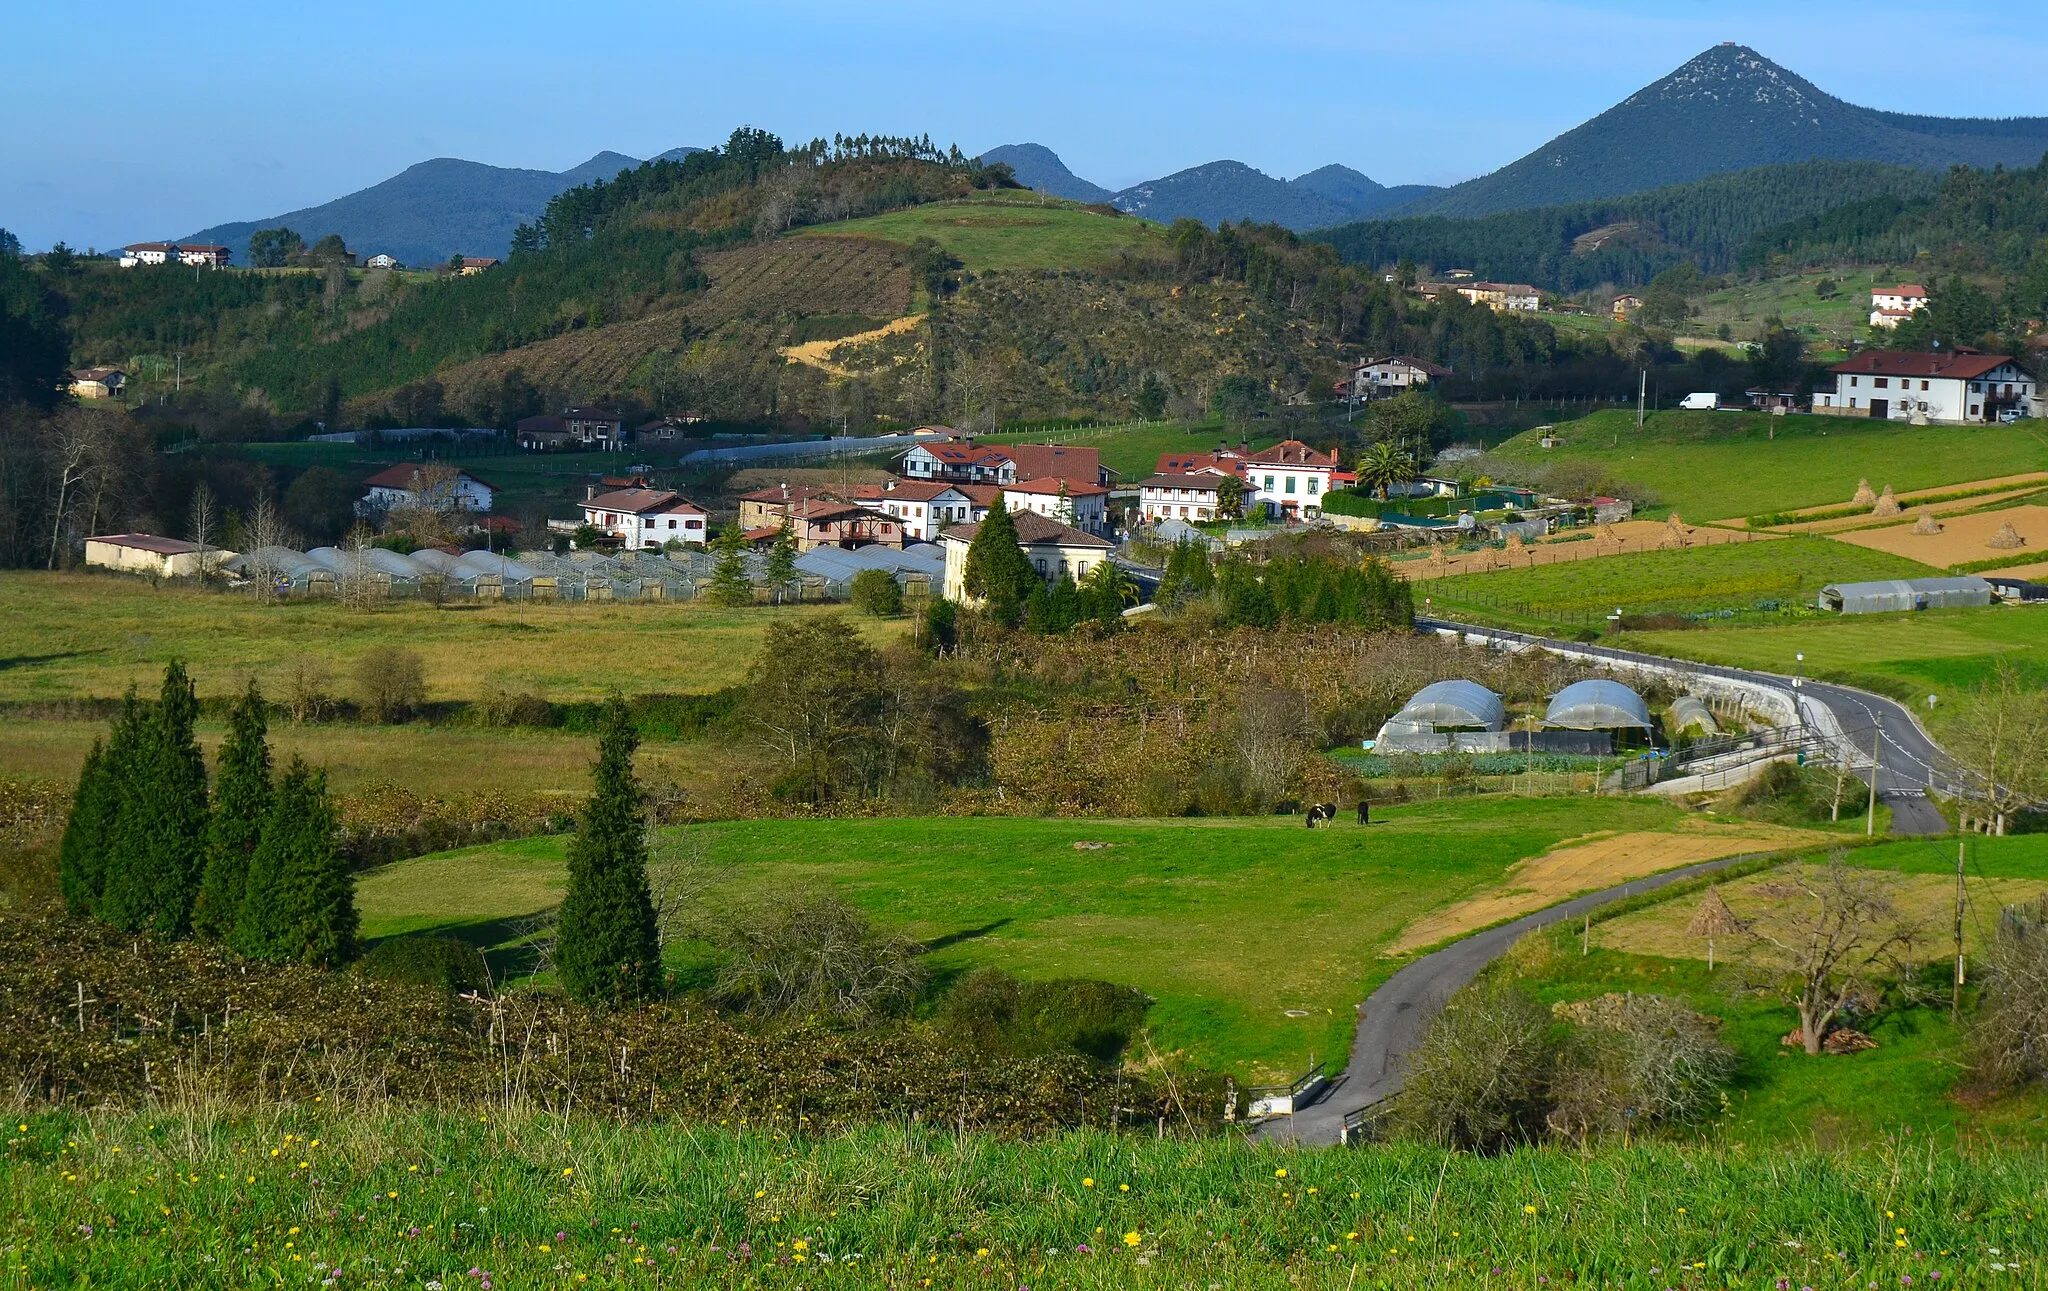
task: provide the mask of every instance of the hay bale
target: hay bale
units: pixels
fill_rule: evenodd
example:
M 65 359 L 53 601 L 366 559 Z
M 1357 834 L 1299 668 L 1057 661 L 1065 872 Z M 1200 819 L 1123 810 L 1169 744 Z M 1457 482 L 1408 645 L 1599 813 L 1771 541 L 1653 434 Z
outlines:
M 1894 517 L 1902 514 L 1903 510 L 1894 494 L 1892 487 L 1887 483 L 1873 508 L 1872 515 L 1880 517 Z
M 1877 499 L 1867 478 L 1859 479 L 1857 490 L 1851 500 L 1851 506 L 1870 506 L 1875 504 Z
M 2004 521 L 1998 530 L 1986 543 L 1987 547 L 1997 550 L 2012 550 L 2024 547 L 2026 542 L 2025 538 L 2017 532 L 2011 521 Z
M 1924 535 L 1940 535 L 1944 530 L 1944 526 L 1933 518 L 1931 510 L 1923 509 L 1912 530 L 1915 534 Z

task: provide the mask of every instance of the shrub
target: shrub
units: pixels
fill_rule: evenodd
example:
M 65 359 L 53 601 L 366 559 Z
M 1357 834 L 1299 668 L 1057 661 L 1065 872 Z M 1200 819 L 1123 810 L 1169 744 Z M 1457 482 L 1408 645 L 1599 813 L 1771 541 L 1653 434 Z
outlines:
M 1142 1024 L 1151 999 L 1135 988 L 1089 979 L 1063 979 L 1025 983 L 1000 970 L 985 967 L 968 975 L 947 996 L 940 1014 L 941 1027 L 960 1040 L 985 1053 L 1029 1058 L 1075 1052 L 1105 1062 L 1115 1062 Z
M 875 928 L 865 914 L 833 897 L 813 895 L 761 909 L 736 921 L 724 939 L 727 958 L 718 971 L 713 996 L 731 1007 L 759 1015 L 809 1015 L 854 1022 L 906 1013 L 920 995 L 926 978 L 919 945 Z
M 1495 1150 L 1529 1138 L 1541 1125 L 1551 1058 L 1548 1018 L 1538 1005 L 1511 982 L 1488 977 L 1453 994 L 1411 1059 L 1395 1116 L 1395 1132 L 1404 1137 L 1472 1150 Z
M 1987 962 L 1979 1012 L 1971 1031 L 1972 1066 L 1979 1077 L 1998 1089 L 2048 1079 L 2048 897 L 2031 909 L 2009 908 L 2002 916 Z
M 1550 1089 L 1554 1102 L 1546 1120 L 1552 1131 L 1582 1141 L 1591 1136 L 1697 1121 L 1717 1105 L 1720 1089 L 1734 1071 L 1737 1057 L 1716 1036 L 1713 1021 L 1675 1001 L 1656 995 L 1614 995 L 1558 1010 L 1565 1016 L 1585 1024 L 1560 1056 Z
M 363 715 L 375 723 L 388 724 L 406 721 L 424 704 L 426 696 L 424 661 L 417 652 L 397 647 L 375 647 L 362 657 L 356 668 L 358 697 Z
M 501 682 L 494 679 L 485 683 L 477 700 L 471 707 L 478 724 L 491 727 L 548 726 L 554 723 L 553 708 L 544 697 L 532 691 L 514 693 Z
M 364 974 L 379 981 L 438 987 L 451 993 L 491 991 L 492 984 L 489 970 L 479 949 L 453 937 L 407 936 L 380 940 L 360 962 Z
M 878 617 L 890 617 L 901 612 L 903 604 L 901 587 L 887 569 L 860 570 L 851 581 L 849 592 L 851 603 L 858 609 Z

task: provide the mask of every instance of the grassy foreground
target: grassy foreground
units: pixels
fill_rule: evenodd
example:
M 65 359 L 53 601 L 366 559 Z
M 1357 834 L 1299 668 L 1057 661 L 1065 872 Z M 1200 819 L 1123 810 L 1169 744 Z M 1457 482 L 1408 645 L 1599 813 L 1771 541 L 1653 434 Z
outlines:
M 163 1111 L 114 1117 L 10 1116 L 0 1171 L 0 1281 L 17 1286 L 293 1286 L 406 1288 L 775 1286 L 930 1287 L 1528 1288 L 1569 1283 L 1632 1288 L 1701 1287 L 2038 1286 L 2048 1157 L 2038 1152 L 1946 1153 L 1903 1142 L 1856 1154 L 1687 1151 L 1668 1147 L 1460 1156 L 1419 1148 L 1280 1152 L 1229 1140 L 1186 1141 L 1080 1135 L 1017 1143 L 926 1128 L 877 1128 L 823 1140 L 689 1125 L 632 1127 L 528 1114 L 463 1117 L 312 1110 L 231 1120 Z
M 1373 826 L 1305 830 L 1299 817 L 1180 820 L 1071 820 L 1004 817 L 732 822 L 665 831 L 656 869 L 679 862 L 701 868 L 712 916 L 791 889 L 824 887 L 931 948 L 928 964 L 942 978 L 993 965 L 1027 978 L 1092 977 L 1137 986 L 1156 998 L 1149 1020 L 1159 1047 L 1247 1078 L 1293 1077 L 1315 1056 L 1341 1062 L 1364 990 L 1402 962 L 1382 957 L 1405 926 L 1424 914 L 1498 885 L 1517 862 L 1597 831 L 1699 830 L 1698 822 L 1665 802 L 1603 798 L 1492 798 L 1452 799 L 1378 811 Z M 357 893 L 368 936 L 435 930 L 493 946 L 523 935 L 515 919 L 557 905 L 565 886 L 564 838 L 540 837 L 418 858 L 364 876 Z M 687 950 L 676 965 L 688 977 L 697 963 Z

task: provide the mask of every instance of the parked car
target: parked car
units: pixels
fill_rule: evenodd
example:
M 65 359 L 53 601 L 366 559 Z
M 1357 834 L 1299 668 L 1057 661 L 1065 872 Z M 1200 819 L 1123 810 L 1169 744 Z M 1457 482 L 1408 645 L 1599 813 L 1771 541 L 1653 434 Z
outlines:
M 1679 408 L 1687 410 L 1714 410 L 1718 407 L 1719 397 L 1715 392 L 1695 392 L 1687 395 L 1680 401 Z

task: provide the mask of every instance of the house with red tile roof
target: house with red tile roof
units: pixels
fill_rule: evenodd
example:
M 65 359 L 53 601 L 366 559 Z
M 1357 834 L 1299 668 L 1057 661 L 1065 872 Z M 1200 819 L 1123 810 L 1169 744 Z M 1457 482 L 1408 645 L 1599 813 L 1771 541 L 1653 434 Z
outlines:
M 403 463 L 378 472 L 362 481 L 367 491 L 356 507 L 359 514 L 383 514 L 391 511 L 424 506 L 455 511 L 488 512 L 492 509 L 496 486 L 466 470 L 456 470 L 434 497 L 425 495 L 421 476 L 433 464 Z
M 705 546 L 708 533 L 708 513 L 674 491 L 636 486 L 602 492 L 592 489 L 581 505 L 585 522 L 632 550 L 660 548 L 672 540 L 687 545 Z
M 1868 350 L 1830 368 L 1835 388 L 1815 392 L 1813 410 L 1816 414 L 1858 417 L 1925 424 L 1984 424 L 2030 413 L 2039 382 L 2010 356 L 1987 354 L 1965 347 L 1928 351 Z

